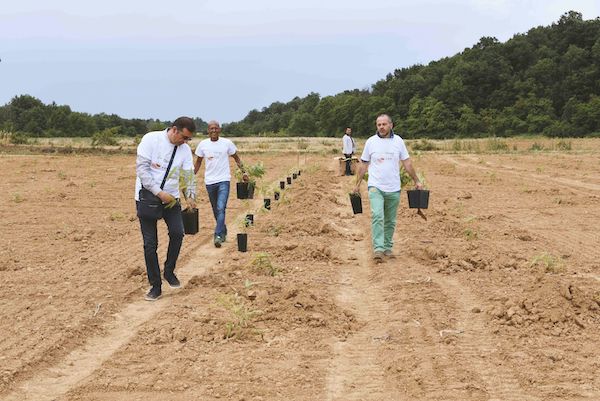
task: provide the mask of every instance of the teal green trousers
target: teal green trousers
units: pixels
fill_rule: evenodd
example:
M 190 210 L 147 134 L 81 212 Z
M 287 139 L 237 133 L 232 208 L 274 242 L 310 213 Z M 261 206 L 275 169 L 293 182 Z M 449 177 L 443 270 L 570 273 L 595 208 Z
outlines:
M 397 212 L 400 199 L 400 191 L 394 192 L 384 192 L 374 187 L 369 187 L 368 190 L 371 212 L 371 218 L 372 238 L 373 250 L 376 252 L 383 252 L 386 250 L 391 250 L 393 245 L 393 236 L 395 229 Z

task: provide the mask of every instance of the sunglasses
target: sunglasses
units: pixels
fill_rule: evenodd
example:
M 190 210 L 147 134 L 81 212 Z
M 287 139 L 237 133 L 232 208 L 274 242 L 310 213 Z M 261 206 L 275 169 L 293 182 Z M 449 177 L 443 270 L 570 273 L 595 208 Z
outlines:
M 192 136 L 187 136 L 183 134 L 183 132 L 178 130 L 178 132 L 185 142 L 191 141 L 193 139 Z

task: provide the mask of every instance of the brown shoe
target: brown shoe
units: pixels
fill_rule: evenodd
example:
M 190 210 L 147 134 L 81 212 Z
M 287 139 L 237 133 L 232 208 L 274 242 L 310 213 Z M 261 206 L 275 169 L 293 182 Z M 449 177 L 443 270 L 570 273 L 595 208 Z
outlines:
M 383 262 L 383 256 L 384 256 L 383 252 L 379 251 L 375 251 L 373 256 L 373 260 L 377 263 L 379 263 Z

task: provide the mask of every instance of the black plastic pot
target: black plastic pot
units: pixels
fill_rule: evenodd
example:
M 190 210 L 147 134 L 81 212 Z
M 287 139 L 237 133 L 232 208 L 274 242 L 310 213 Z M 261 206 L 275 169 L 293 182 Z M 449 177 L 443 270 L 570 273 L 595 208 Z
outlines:
M 254 222 L 254 218 L 253 214 L 247 214 L 245 218 L 245 227 L 252 226 Z
M 271 199 L 269 198 L 264 198 L 264 208 L 268 210 L 270 210 L 271 206 Z
M 285 181 L 280 181 L 279 186 L 280 184 L 280 189 L 283 189 L 281 190 L 285 189 Z
M 254 183 L 248 182 L 239 182 L 237 183 L 236 184 L 236 190 L 237 198 L 240 199 L 253 199 L 254 193 Z
M 354 214 L 358 214 L 362 213 L 362 199 L 360 195 L 358 194 L 352 194 L 354 193 L 350 194 L 350 199 L 352 207 L 353 212 Z
M 287 177 L 287 183 L 288 185 L 292 183 L 292 178 L 291 177 Z
M 240 199 L 248 199 L 249 197 L 249 183 L 243 182 L 239 182 L 237 183 L 236 184 L 236 190 L 237 198 Z
M 292 176 L 293 179 L 297 179 L 297 173 L 293 173 Z
M 301 174 L 301 170 L 298 170 L 298 176 L 302 175 Z
M 274 194 L 274 200 L 276 200 L 276 201 L 280 199 L 280 193 L 279 191 L 275 191 Z
M 247 252 L 247 233 L 238 233 L 237 236 L 237 241 L 238 251 L 243 252 Z
M 409 206 L 409 208 L 426 209 L 428 208 L 429 194 L 429 190 L 409 190 L 407 191 Z
M 184 233 L 192 235 L 198 233 L 199 229 L 199 217 L 197 208 L 189 209 L 191 208 L 187 208 L 182 211 L 182 217 L 184 228 Z

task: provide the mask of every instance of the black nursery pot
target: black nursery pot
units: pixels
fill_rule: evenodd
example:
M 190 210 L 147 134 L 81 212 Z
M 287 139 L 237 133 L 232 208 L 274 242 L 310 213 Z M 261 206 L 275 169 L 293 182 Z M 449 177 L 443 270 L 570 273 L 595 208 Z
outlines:
M 292 178 L 291 177 L 287 177 L 287 184 L 291 184 L 292 182 Z
M 277 191 L 275 191 L 274 194 L 274 200 L 276 200 L 276 201 L 280 199 L 280 193 Z
M 280 181 L 279 185 L 281 190 L 285 189 L 285 181 Z
M 358 194 L 350 194 L 350 199 L 352 207 L 352 209 L 354 214 L 358 214 L 362 213 L 362 199 L 360 195 Z
M 253 199 L 254 193 L 254 184 L 249 182 L 239 182 L 237 183 L 236 184 L 236 188 L 237 198 L 240 199 Z
M 240 199 L 248 199 L 249 197 L 249 183 L 243 182 L 239 182 L 237 183 L 236 184 L 236 190 L 237 198 Z
M 293 173 L 292 177 L 293 179 L 297 179 L 297 174 L 295 173 Z
M 246 214 L 245 221 L 245 223 L 246 227 L 251 226 L 252 226 L 254 222 L 254 218 L 253 214 Z
M 409 208 L 428 209 L 429 194 L 429 190 L 409 190 L 407 191 L 409 206 Z
M 271 199 L 269 198 L 264 198 L 264 208 L 268 210 L 270 210 L 271 206 Z
M 237 241 L 238 251 L 243 252 L 247 252 L 247 233 L 238 233 L 237 236 Z
M 182 217 L 184 228 L 184 233 L 192 235 L 198 233 L 199 229 L 199 217 L 197 208 L 189 209 L 191 208 L 187 208 L 182 211 Z
M 301 174 L 301 170 L 298 170 L 298 171 L 297 175 L 300 176 Z

